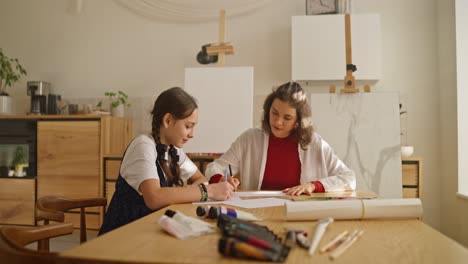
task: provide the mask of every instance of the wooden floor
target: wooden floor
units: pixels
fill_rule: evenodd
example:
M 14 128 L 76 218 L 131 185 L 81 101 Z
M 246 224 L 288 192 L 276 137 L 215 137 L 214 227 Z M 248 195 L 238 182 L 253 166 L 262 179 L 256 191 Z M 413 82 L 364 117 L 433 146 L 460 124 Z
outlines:
M 75 229 L 73 233 L 69 235 L 54 238 L 50 240 L 50 251 L 56 252 L 60 252 L 64 250 L 72 248 L 79 245 L 80 244 L 79 229 Z M 87 235 L 87 240 L 89 241 L 97 237 L 97 231 L 88 230 Z M 33 243 L 28 245 L 25 247 L 32 249 L 37 250 L 37 243 Z

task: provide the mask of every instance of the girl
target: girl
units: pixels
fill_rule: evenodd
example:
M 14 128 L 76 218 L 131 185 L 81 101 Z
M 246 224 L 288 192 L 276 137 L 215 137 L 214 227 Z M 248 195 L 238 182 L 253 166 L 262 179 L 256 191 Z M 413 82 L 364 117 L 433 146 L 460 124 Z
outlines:
M 198 113 L 196 100 L 181 88 L 175 87 L 162 92 L 156 100 L 152 112 L 152 135 L 141 135 L 135 138 L 129 145 L 124 155 L 120 169 L 120 173 L 116 183 L 115 192 L 112 198 L 99 233 L 100 235 L 140 218 L 168 205 L 176 203 L 184 203 L 196 201 L 205 201 L 209 198 L 215 200 L 227 200 L 233 192 L 233 186 L 226 182 L 207 185 L 205 178 L 181 148 L 189 140 L 193 137 L 194 128 L 198 121 Z
M 281 190 L 289 195 L 311 194 L 313 192 L 324 192 L 354 190 L 356 185 L 355 174 L 335 155 L 333 150 L 318 134 L 313 132 L 310 107 L 307 101 L 305 92 L 297 82 L 289 82 L 280 86 L 271 93 L 266 99 L 263 106 L 262 128 L 249 129 L 239 136 L 228 151 L 224 153 L 221 157 L 208 165 L 205 173 L 209 178 L 211 182 L 220 182 L 224 181 L 221 176 L 223 169 L 230 165 L 234 174 L 240 173 L 240 186 L 242 190 Z

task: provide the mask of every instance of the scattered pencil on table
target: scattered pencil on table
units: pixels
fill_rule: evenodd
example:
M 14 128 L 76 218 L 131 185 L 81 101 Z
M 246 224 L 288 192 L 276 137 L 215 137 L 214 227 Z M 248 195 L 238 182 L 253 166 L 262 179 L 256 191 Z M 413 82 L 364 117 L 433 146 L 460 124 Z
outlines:
M 323 253 L 328 252 L 333 250 L 341 244 L 346 238 L 347 233 L 348 235 L 348 230 L 346 230 L 344 231 L 338 235 L 332 240 L 320 249 L 320 253 Z
M 364 232 L 363 230 L 355 230 L 349 237 L 334 250 L 330 253 L 330 259 L 334 260 L 344 253 L 349 247 L 357 241 L 357 239 L 361 237 Z

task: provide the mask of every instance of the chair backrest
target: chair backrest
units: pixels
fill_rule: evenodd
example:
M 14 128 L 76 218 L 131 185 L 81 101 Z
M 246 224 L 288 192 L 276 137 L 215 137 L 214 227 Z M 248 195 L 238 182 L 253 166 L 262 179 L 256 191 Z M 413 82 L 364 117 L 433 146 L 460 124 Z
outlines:
M 27 244 L 38 241 L 42 239 L 49 238 L 70 234 L 73 232 L 73 225 L 70 223 L 60 223 L 51 225 L 34 227 L 28 227 L 6 226 L 0 228 L 0 258 L 2 263 L 17 264 L 35 263 L 40 264 L 47 264 L 55 263 L 56 254 L 47 252 L 37 251 L 25 248 Z
M 76 199 L 72 199 L 64 197 L 54 196 L 45 196 L 38 199 L 36 207 L 36 221 L 44 221 L 44 224 L 49 224 L 49 221 L 59 222 L 63 222 L 65 218 L 64 212 L 73 209 L 80 208 L 80 243 L 87 242 L 86 226 L 85 207 L 93 207 L 100 206 L 105 207 L 107 204 L 107 199 L 104 197 L 100 197 Z M 38 242 L 38 249 L 43 250 L 48 250 L 49 246 L 49 241 L 46 239 Z

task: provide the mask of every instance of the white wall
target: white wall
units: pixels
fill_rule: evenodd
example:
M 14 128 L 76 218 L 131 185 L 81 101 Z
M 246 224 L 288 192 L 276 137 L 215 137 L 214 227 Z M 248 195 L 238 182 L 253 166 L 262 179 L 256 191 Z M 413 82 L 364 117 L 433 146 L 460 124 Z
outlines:
M 217 21 L 191 24 L 159 22 L 139 17 L 110 0 L 93 1 L 85 0 L 82 13 L 76 17 L 66 12 L 68 1 L 58 0 L 1 0 L 0 5 L 0 45 L 9 56 L 18 57 L 30 74 L 11 90 L 16 98 L 25 97 L 25 80 L 41 79 L 51 81 L 58 92 L 67 97 L 89 97 L 102 96 L 105 90 L 123 89 L 132 97 L 155 96 L 162 90 L 175 85 L 183 85 L 184 67 L 200 67 L 195 60 L 195 56 L 202 44 L 217 41 Z M 444 38 L 453 38 L 453 13 L 450 9 L 453 0 L 446 4 L 446 0 L 396 0 L 392 1 L 374 0 L 354 1 L 356 13 L 380 13 L 382 29 L 382 80 L 376 84 L 372 91 L 399 91 L 403 102 L 408 111 L 408 143 L 415 145 L 415 155 L 424 158 L 423 184 L 424 221 L 468 245 L 466 232 L 467 213 L 465 202 L 457 200 L 452 195 L 456 190 L 456 142 L 455 95 L 453 42 Z M 304 15 L 304 0 L 274 0 L 263 8 L 249 15 L 230 19 L 228 15 L 226 40 L 234 42 L 236 55 L 226 57 L 227 66 L 255 66 L 254 92 L 254 122 L 258 122 L 261 104 L 265 95 L 270 91 L 272 86 L 287 81 L 290 77 L 290 31 L 291 15 Z M 329 83 L 309 83 L 308 91 L 323 90 Z M 442 22 L 436 21 L 439 15 Z
M 455 29 L 455 0 L 438 0 L 437 4 L 438 10 L 438 20 L 437 31 L 439 32 L 438 41 L 439 45 L 438 49 L 439 57 L 439 73 L 440 79 L 439 83 L 440 107 L 440 122 L 441 132 L 440 137 L 441 153 L 440 157 L 441 171 L 441 231 L 466 246 L 468 246 L 468 200 L 455 197 L 458 187 L 458 147 L 457 136 L 457 87 Z M 466 73 L 460 72 L 458 78 L 467 78 Z M 465 49 L 468 47 L 457 47 L 457 49 Z
M 25 96 L 25 80 L 46 79 L 54 85 L 57 91 L 66 96 L 101 96 L 105 90 L 123 89 L 131 96 L 157 95 L 162 90 L 175 85 L 183 86 L 184 68 L 201 66 L 196 62 L 195 57 L 201 46 L 218 40 L 218 20 L 207 23 L 172 23 L 155 21 L 138 16 L 111 0 L 94 1 L 84 0 L 83 9 L 80 15 L 72 15 L 66 11 L 70 1 L 56 0 L 2 0 L 0 4 L 0 18 L 1 46 L 8 55 L 18 57 L 29 72 L 28 77 L 18 84 L 14 94 L 20 96 Z M 227 9 L 226 40 L 234 42 L 237 55 L 225 58 L 228 66 L 255 66 L 255 86 L 259 89 L 269 89 L 273 83 L 277 83 L 289 78 L 289 38 L 290 16 L 303 11 L 303 1 L 275 1 L 251 15 L 230 19 Z

